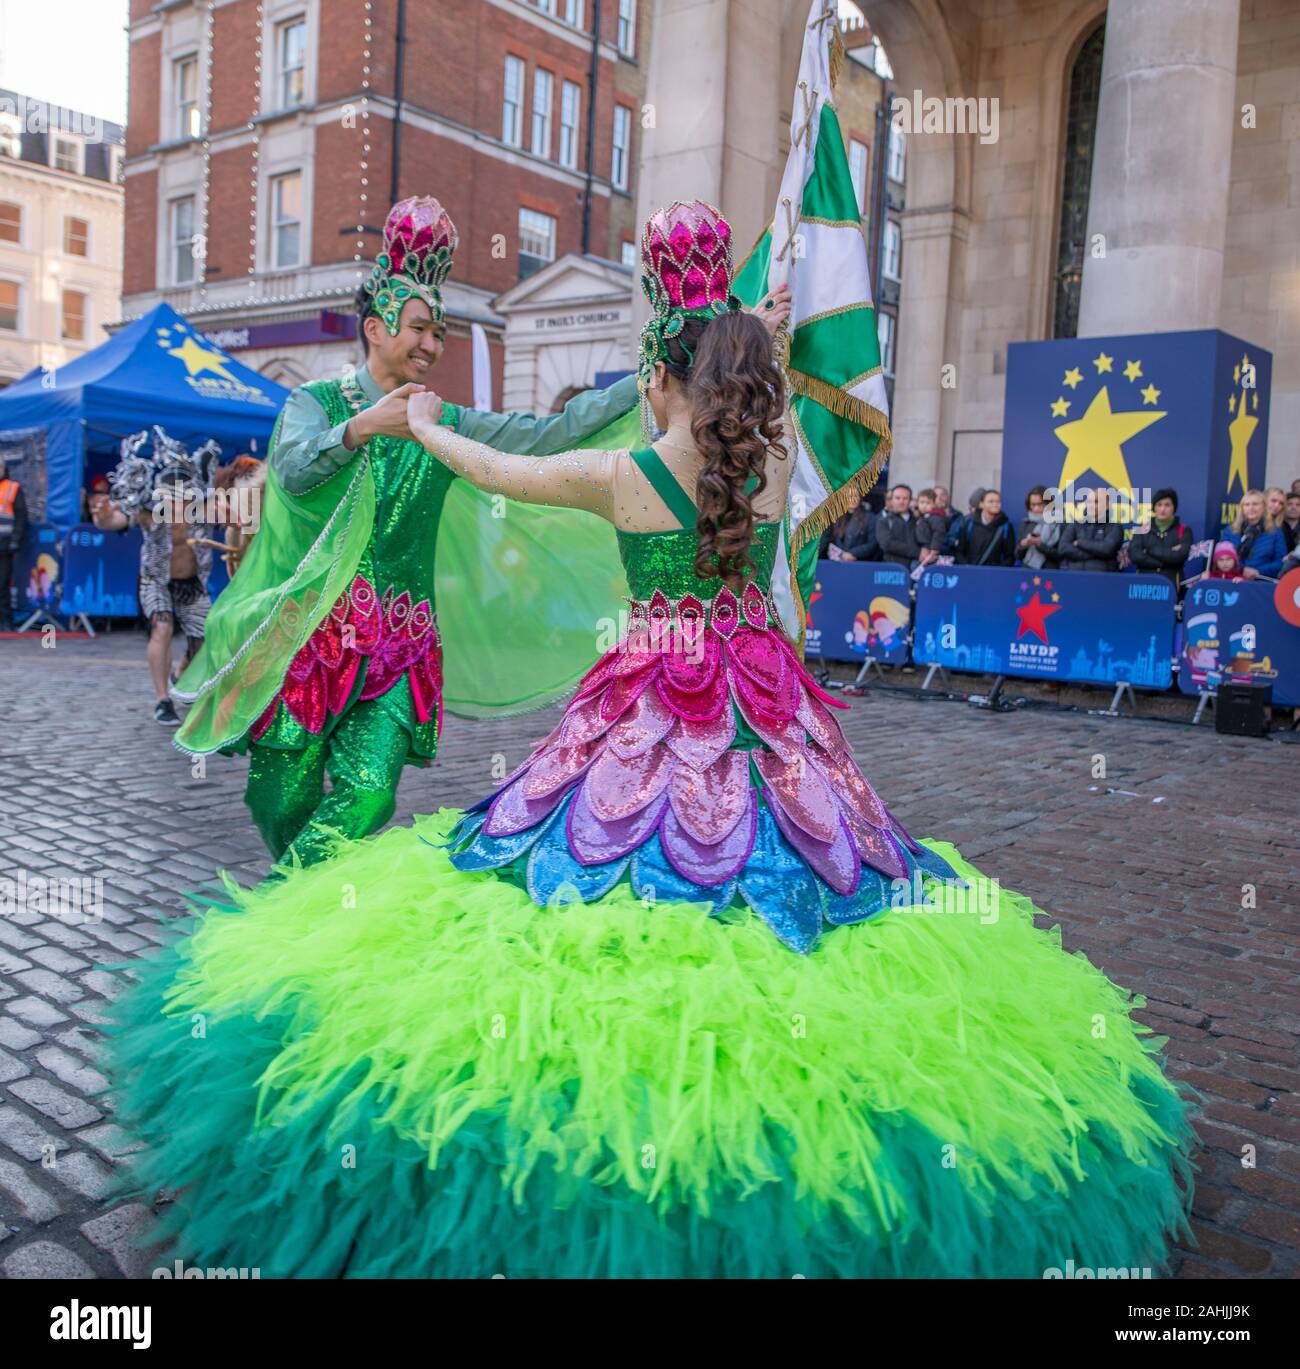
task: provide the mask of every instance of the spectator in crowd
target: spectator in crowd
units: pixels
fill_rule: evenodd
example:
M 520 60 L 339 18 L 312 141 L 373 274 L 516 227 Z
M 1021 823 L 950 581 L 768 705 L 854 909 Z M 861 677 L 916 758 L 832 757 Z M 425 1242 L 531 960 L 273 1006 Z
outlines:
M 876 535 L 877 516 L 855 491 L 852 496 L 853 502 L 849 510 L 827 528 L 821 539 L 819 555 L 822 559 L 854 561 L 877 561 L 882 558 Z
M 1104 490 L 1087 490 L 1084 495 L 1080 519 L 1067 525 L 1063 530 L 1058 547 L 1058 554 L 1062 569 L 1108 572 L 1116 572 L 1119 568 L 1119 552 L 1124 540 L 1121 524 L 1110 519 L 1108 500 Z
M 947 534 L 947 519 L 940 513 L 936 511 L 936 491 L 930 487 L 918 492 L 917 499 L 918 542 L 933 553 L 935 558 L 942 553 Z
M 1210 567 L 1205 573 L 1205 578 L 1238 581 L 1245 579 L 1236 544 L 1225 540 L 1217 543 L 1214 548 Z
M 1275 525 L 1280 525 L 1285 513 L 1285 507 L 1286 493 L 1279 487 L 1268 487 L 1265 492 L 1266 498 L 1266 508 Z
M 1057 548 L 1061 531 L 1061 523 L 1050 515 L 1045 486 L 1039 485 L 1029 491 L 1025 500 L 1026 515 L 1021 521 L 1016 549 L 1020 561 L 1026 566 L 1036 569 L 1048 568 L 1057 565 Z
M 14 560 L 21 549 L 26 536 L 28 517 L 25 496 L 20 482 L 8 478 L 4 458 L 0 455 L 0 631 L 9 631 L 13 628 L 11 584 Z
M 890 489 L 887 507 L 877 522 L 876 535 L 884 561 L 910 568 L 933 559 L 933 553 L 927 548 L 923 548 L 918 536 L 917 520 L 911 509 L 912 492 L 910 486 L 899 484 Z
M 1286 551 L 1285 539 L 1268 512 L 1266 495 L 1262 490 L 1255 489 L 1245 492 L 1230 528 L 1225 530 L 1223 536 L 1237 547 L 1246 579 L 1278 577 Z
M 951 507 L 951 498 L 949 488 L 937 484 L 934 488 L 935 496 L 935 513 L 943 519 L 947 533 L 955 535 L 955 531 L 962 521 L 961 514 Z
M 1283 561 L 1279 574 L 1279 578 L 1288 574 L 1292 571 L 1300 568 L 1300 545 L 1297 546 Z
M 1292 481 L 1291 492 L 1293 494 L 1300 494 L 1300 478 Z
M 1152 572 L 1163 575 L 1172 582 L 1176 590 L 1193 544 L 1192 530 L 1177 519 L 1178 496 L 1174 488 L 1165 488 L 1156 491 L 1153 501 L 1151 521 L 1134 532 L 1128 547 L 1131 562 L 1139 572 Z
M 958 564 L 996 566 L 1014 566 L 1016 554 L 1016 540 L 1013 526 L 1002 508 L 1000 492 L 994 489 L 981 490 L 977 510 L 964 521 L 957 538 L 956 560 Z
M 1291 493 L 1286 496 L 1283 516 L 1277 528 L 1282 534 L 1287 547 L 1288 555 L 1295 550 L 1300 540 L 1300 493 Z

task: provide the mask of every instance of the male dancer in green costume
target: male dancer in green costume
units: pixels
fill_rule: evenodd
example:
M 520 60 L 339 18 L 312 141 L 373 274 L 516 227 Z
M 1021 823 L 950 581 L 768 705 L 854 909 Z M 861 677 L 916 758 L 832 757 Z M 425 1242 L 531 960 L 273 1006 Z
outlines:
M 293 392 L 272 439 L 263 526 L 241 571 L 213 610 L 207 646 L 178 686 L 177 695 L 196 704 L 177 737 L 178 746 L 193 753 L 250 751 L 247 805 L 274 859 L 310 863 L 326 855 L 336 833 L 360 839 L 391 818 L 402 765 L 426 763 L 435 753 L 441 717 L 441 648 L 434 620 L 434 551 L 442 508 L 453 476 L 412 439 L 406 420 L 407 399 L 419 390 L 442 353 L 445 330 L 441 291 L 458 240 L 455 228 L 437 200 L 419 197 L 395 205 L 385 225 L 385 246 L 361 295 L 367 366 L 340 381 L 313 381 Z M 631 377 L 603 391 L 582 393 L 557 416 L 504 415 L 444 406 L 444 419 L 462 433 L 507 452 L 544 456 L 572 448 L 636 406 L 636 381 Z

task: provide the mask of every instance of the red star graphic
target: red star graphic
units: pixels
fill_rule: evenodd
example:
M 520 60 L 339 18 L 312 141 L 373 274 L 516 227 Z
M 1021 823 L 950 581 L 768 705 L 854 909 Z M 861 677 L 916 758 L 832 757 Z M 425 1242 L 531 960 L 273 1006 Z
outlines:
M 1043 604 L 1036 589 L 1031 602 L 1017 607 L 1016 611 L 1020 619 L 1017 641 L 1031 631 L 1043 644 L 1049 644 L 1045 623 L 1046 618 L 1060 609 L 1060 604 Z

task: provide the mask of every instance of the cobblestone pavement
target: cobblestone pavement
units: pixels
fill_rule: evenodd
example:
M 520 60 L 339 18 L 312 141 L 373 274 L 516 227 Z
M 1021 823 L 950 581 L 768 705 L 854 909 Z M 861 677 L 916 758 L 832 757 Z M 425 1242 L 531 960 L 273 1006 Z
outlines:
M 856 702 L 846 725 L 861 761 L 908 827 L 956 842 L 968 857 L 1059 919 L 1065 942 L 1149 1000 L 1141 1018 L 1167 1037 L 1173 1071 L 1202 1092 L 1200 1177 L 1194 1219 L 1197 1247 L 1177 1257 L 1177 1276 L 1285 1277 L 1300 1272 L 1300 1074 L 1297 1067 L 1300 870 L 1293 779 L 1299 752 L 1277 743 L 1219 737 L 1212 730 L 1042 711 L 995 715 L 957 703 L 878 692 Z M 165 937 L 156 919 L 223 867 L 247 881 L 265 872 L 264 855 L 241 804 L 244 763 L 213 758 L 200 778 L 153 720 L 141 638 L 130 632 L 92 642 L 0 641 L 0 880 L 19 875 L 104 876 L 103 918 L 72 925 L 20 907 L 0 917 L 0 1269 L 6 1277 L 140 1275 L 155 1262 L 136 1249 L 154 1219 L 148 1206 L 104 1202 L 115 1166 L 127 1162 L 97 1063 L 97 1029 L 119 980 L 104 967 L 144 953 Z M 550 725 L 551 714 L 494 723 L 449 721 L 437 766 L 405 774 L 397 816 L 468 802 L 490 787 L 494 754 L 512 766 Z

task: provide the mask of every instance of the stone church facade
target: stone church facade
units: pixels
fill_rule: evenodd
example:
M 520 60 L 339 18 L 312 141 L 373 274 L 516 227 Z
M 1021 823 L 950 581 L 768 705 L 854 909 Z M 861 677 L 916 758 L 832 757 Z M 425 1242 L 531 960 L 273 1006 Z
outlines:
M 958 495 L 999 475 L 1007 346 L 1015 341 L 1218 327 L 1274 354 L 1268 481 L 1288 485 L 1300 471 L 1300 0 L 1018 0 L 860 0 L 859 8 L 889 55 L 897 96 L 996 102 L 996 134 L 925 130 L 914 110 L 909 124 L 891 477 L 917 486 L 939 480 Z M 646 131 L 639 203 L 641 219 L 659 203 L 694 193 L 724 206 L 746 247 L 772 212 L 788 142 L 789 109 L 808 10 L 807 0 L 658 0 L 646 100 L 655 110 L 655 127 Z

